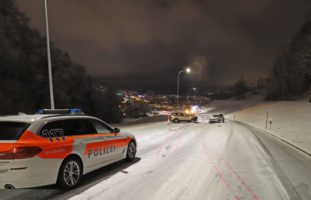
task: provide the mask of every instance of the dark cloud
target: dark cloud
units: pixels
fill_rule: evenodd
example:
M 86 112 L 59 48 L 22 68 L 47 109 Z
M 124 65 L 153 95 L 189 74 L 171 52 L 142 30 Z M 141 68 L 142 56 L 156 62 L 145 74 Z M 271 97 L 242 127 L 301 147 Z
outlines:
M 105 0 L 49 0 L 49 10 L 51 37 L 59 47 L 69 52 L 74 61 L 84 65 L 90 74 L 105 78 L 110 81 L 126 83 L 131 81 L 147 85 L 174 84 L 178 70 L 187 65 L 191 65 L 195 68 L 195 72 L 191 78 L 193 82 L 205 84 L 218 85 L 227 84 L 242 76 L 255 79 L 259 77 L 267 76 L 276 57 L 280 50 L 288 45 L 291 39 L 302 24 L 310 5 L 309 1 L 299 0 L 178 0 L 115 0 L 111 1 Z M 32 26 L 44 33 L 43 0 L 17 0 L 19 7 L 30 18 Z

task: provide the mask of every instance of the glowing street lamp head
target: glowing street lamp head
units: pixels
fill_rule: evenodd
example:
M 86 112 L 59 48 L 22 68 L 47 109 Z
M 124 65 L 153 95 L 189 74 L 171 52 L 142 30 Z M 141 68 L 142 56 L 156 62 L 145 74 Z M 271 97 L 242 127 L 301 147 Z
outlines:
M 189 73 L 191 72 L 191 69 L 190 68 L 186 68 L 186 72 Z

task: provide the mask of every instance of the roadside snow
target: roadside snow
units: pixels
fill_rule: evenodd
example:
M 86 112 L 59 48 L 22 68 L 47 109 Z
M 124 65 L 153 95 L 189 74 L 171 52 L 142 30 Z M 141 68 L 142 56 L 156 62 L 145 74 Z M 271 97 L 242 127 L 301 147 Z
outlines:
M 207 105 L 208 112 L 215 113 L 224 113 L 228 119 L 240 121 L 264 130 L 298 147 L 311 154 L 311 104 L 306 101 L 292 101 L 272 102 L 250 101 L 215 101 Z M 266 130 L 266 121 L 267 111 L 268 113 L 268 126 Z M 269 123 L 270 119 L 272 121 L 271 128 Z

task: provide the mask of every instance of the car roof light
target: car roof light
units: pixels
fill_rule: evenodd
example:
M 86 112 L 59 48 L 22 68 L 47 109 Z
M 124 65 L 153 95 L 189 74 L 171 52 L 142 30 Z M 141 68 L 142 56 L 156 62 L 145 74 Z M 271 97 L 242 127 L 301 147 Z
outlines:
M 71 108 L 69 109 L 38 109 L 36 113 L 39 114 L 84 114 L 81 109 L 75 108 Z
M 70 109 L 69 110 L 70 114 L 83 114 L 83 113 L 80 109 L 76 108 L 72 108 Z

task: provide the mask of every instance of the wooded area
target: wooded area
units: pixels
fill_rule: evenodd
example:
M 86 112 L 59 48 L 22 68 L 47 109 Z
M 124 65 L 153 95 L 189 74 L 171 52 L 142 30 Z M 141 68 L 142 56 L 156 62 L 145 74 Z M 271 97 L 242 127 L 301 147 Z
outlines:
M 25 15 L 17 9 L 15 1 L 9 0 L 0 0 L 0 72 L 1 76 L 0 83 L 0 97 L 1 101 L 0 108 L 0 115 L 13 114 L 17 114 L 18 112 L 33 113 L 39 108 L 49 108 L 50 104 L 49 97 L 49 90 L 47 61 L 46 40 L 38 31 L 31 28 Z M 121 120 L 121 115 L 119 109 L 119 105 L 120 101 L 113 90 L 114 89 L 98 90 L 99 86 L 95 80 L 88 76 L 83 66 L 72 63 L 69 55 L 58 48 L 52 42 L 51 49 L 55 102 L 56 108 L 67 108 L 76 107 L 81 108 L 86 114 L 97 116 L 110 122 L 117 122 Z
M 288 49 L 281 53 L 281 54 L 277 59 L 275 64 L 273 68 L 271 77 L 268 81 L 267 88 L 267 99 L 275 100 L 280 99 L 285 100 L 290 99 L 295 99 L 301 97 L 304 93 L 308 91 L 311 81 L 311 17 L 309 17 L 301 29 L 297 34 L 293 41 Z

